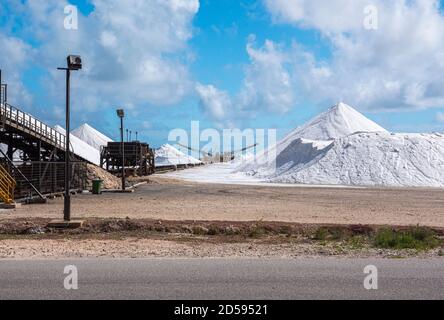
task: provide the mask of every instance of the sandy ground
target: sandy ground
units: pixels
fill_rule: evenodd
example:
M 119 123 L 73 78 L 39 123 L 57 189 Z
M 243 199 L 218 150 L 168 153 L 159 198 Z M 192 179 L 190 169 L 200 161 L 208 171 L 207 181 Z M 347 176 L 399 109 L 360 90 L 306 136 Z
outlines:
M 120 218 L 165 220 L 190 221 L 276 221 L 305 224 L 335 224 L 396 225 L 400 226 L 419 225 L 444 228 L 444 190 L 432 189 L 375 189 L 341 188 L 284 187 L 211 184 L 187 182 L 162 176 L 153 176 L 147 185 L 140 186 L 134 193 L 105 193 L 99 196 L 91 195 L 77 195 L 72 198 L 72 212 L 74 218 Z M 253 240 L 218 243 L 204 238 L 192 241 L 172 238 L 168 239 L 125 237 L 117 239 L 99 237 L 92 239 L 43 239 L 34 239 L 26 237 L 6 238 L 0 240 L 0 259 L 86 258 L 90 257 L 119 258 L 170 257 L 310 257 L 329 256 L 352 257 L 406 257 L 410 256 L 442 257 L 442 248 L 422 253 L 405 251 L 401 252 L 364 247 L 356 250 L 333 243 L 322 244 L 286 241 L 269 243 Z M 27 205 L 12 211 L 0 211 L 0 223 L 11 221 L 27 221 L 31 218 L 61 219 L 63 210 L 63 199 L 59 198 L 42 205 Z
M 220 244 L 203 241 L 186 242 L 151 239 L 128 238 L 119 240 L 52 240 L 48 239 L 38 240 L 21 239 L 17 240 L 2 240 L 0 247 L 0 259 L 44 259 L 49 258 L 53 259 L 80 258 L 148 258 L 152 257 L 195 258 L 216 258 L 220 257 L 243 258 L 299 258 L 303 257 L 314 258 L 322 256 L 330 257 L 361 258 L 375 257 L 382 258 L 404 258 L 408 257 L 427 258 L 433 257 L 443 259 L 442 249 L 436 249 L 425 252 L 420 252 L 412 250 L 383 250 L 365 247 L 358 249 L 352 249 L 334 243 L 324 244 L 284 243 L 278 244 L 262 243 L 253 241 L 241 243 L 228 243 Z
M 444 227 L 444 190 L 436 189 L 356 189 L 334 188 L 304 188 L 251 186 L 211 184 L 201 184 L 172 180 L 158 176 L 153 178 L 155 182 L 137 188 L 136 192 L 127 194 L 107 193 L 99 196 L 93 195 L 77 195 L 72 198 L 72 212 L 74 218 L 126 218 L 149 218 L 165 220 L 242 221 L 275 221 L 305 223 L 360 224 L 395 225 L 419 225 L 435 227 Z M 0 212 L 0 220 L 15 218 L 61 218 L 63 210 L 63 199 L 59 198 L 42 205 L 27 205 L 15 210 Z
M 149 218 L 166 220 L 243 221 L 275 221 L 305 223 L 400 225 L 417 225 L 437 227 L 444 227 L 444 190 L 434 189 L 368 189 L 281 187 L 204 184 L 190 183 L 154 175 L 152 183 L 138 188 L 134 193 L 126 194 L 107 193 L 99 196 L 91 195 L 77 195 L 72 198 L 72 212 L 74 218 L 140 218 Z M 5 219 L 37 217 L 48 218 L 61 218 L 63 210 L 63 199 L 55 199 L 43 205 L 28 205 L 16 210 L 0 212 L 0 222 Z

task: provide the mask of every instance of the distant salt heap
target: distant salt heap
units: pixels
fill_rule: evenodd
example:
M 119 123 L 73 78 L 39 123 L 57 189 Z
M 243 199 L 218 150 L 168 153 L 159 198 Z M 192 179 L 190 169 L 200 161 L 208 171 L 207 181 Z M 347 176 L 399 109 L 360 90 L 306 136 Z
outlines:
M 302 127 L 296 129 L 276 145 L 269 149 L 254 162 L 247 163 L 238 168 L 236 172 L 245 172 L 268 181 L 279 183 L 342 185 L 377 186 L 415 186 L 444 187 L 444 136 L 439 134 L 390 134 L 384 129 L 349 106 L 340 103 Z M 270 157 L 273 153 L 277 157 Z
M 70 150 L 74 153 L 86 160 L 100 167 L 100 152 L 96 149 L 85 142 L 81 140 L 72 134 L 70 134 Z M 66 130 L 57 124 L 54 128 L 55 130 L 64 135 L 66 135 Z
M 157 167 L 175 165 L 201 164 L 202 162 L 180 151 L 169 144 L 165 144 L 155 151 L 155 163 Z
M 102 147 L 103 146 L 107 146 L 108 142 L 113 142 L 113 140 L 100 132 L 86 123 L 84 124 L 78 128 L 72 131 L 72 134 L 81 140 L 85 142 L 96 149 L 100 151 Z

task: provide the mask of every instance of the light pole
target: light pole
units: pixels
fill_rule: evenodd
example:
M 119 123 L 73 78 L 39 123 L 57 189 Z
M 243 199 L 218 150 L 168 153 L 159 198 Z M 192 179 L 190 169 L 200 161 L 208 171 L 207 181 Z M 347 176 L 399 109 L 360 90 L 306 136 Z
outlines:
M 125 186 L 125 149 L 124 136 L 124 132 L 123 121 L 125 114 L 123 109 L 118 109 L 117 112 L 117 114 L 120 119 L 121 125 L 120 129 L 121 135 L 121 143 L 122 163 L 122 173 L 121 171 L 122 177 L 122 191 L 125 191 L 126 187 Z
M 71 180 L 70 161 L 70 79 L 71 71 L 76 71 L 82 69 L 82 61 L 80 56 L 72 55 L 67 57 L 67 68 L 58 68 L 58 70 L 62 70 L 66 71 L 66 120 L 65 159 L 65 187 L 64 210 L 64 219 L 67 223 L 71 221 L 71 207 L 70 184 Z

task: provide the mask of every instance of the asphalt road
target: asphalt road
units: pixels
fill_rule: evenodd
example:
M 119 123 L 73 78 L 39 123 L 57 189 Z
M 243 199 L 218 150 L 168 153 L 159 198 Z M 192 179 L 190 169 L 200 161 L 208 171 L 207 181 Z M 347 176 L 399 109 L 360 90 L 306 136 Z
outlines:
M 347 259 L 319 258 L 317 259 L 142 259 L 107 260 L 103 259 L 38 261 L 0 260 L 0 299 L 172 299 L 306 299 L 444 299 L 444 259 L 402 259 L 394 260 L 372 259 Z M 368 265 L 375 265 L 378 269 L 378 290 L 367 291 L 364 287 L 364 268 Z M 76 265 L 78 272 L 78 290 L 65 290 L 64 285 L 64 268 L 68 265 Z

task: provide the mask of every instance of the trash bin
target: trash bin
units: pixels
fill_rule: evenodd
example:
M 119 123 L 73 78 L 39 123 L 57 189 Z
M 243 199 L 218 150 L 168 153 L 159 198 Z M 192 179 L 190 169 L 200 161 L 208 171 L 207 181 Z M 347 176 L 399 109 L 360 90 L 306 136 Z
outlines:
M 95 179 L 94 181 L 93 179 L 93 183 L 92 190 L 93 194 L 98 195 L 102 193 L 101 189 L 102 185 L 102 183 L 103 181 L 99 179 Z

